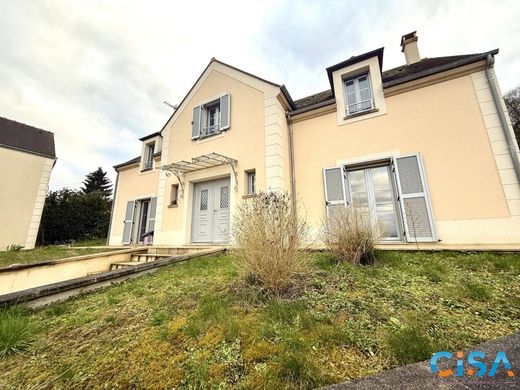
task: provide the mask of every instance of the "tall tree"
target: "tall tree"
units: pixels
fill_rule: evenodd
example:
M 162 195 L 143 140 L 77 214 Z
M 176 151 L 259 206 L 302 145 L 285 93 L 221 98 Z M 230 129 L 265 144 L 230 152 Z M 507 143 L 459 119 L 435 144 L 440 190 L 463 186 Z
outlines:
M 504 100 L 510 116 L 513 128 L 517 141 L 520 147 L 520 86 L 516 86 L 518 87 L 512 89 L 505 94 Z
M 111 197 L 112 191 L 112 185 L 110 180 L 107 176 L 107 173 L 103 171 L 101 167 L 98 167 L 98 169 L 88 174 L 83 182 L 83 186 L 80 190 L 85 194 L 89 194 L 95 192 L 99 192 L 103 194 L 107 199 Z

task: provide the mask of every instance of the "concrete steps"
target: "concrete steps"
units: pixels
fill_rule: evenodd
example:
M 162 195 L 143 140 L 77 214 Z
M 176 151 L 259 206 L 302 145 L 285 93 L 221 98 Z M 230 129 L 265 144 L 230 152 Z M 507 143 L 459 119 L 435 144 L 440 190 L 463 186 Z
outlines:
M 131 261 L 116 262 L 111 264 L 110 270 L 115 270 L 127 267 L 135 266 L 135 265 L 149 262 L 157 260 L 161 258 L 171 257 L 167 254 L 159 254 L 142 253 L 136 254 L 131 255 Z
M 155 261 L 159 259 L 175 256 L 182 256 L 191 253 L 206 251 L 213 249 L 217 247 L 193 245 L 195 246 L 171 247 L 150 247 L 146 252 L 134 253 L 130 255 L 130 261 L 119 261 L 110 264 L 110 271 L 134 266 L 136 265 Z

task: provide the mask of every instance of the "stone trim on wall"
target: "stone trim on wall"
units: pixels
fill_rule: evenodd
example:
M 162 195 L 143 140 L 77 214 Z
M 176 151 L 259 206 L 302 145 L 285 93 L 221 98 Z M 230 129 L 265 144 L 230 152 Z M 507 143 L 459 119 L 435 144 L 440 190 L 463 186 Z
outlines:
M 285 121 L 285 113 L 281 105 L 276 96 L 266 96 L 264 100 L 264 115 L 265 137 L 265 189 L 269 190 L 284 191 L 285 187 L 284 172 L 284 146 L 283 121 Z
M 520 184 L 516 175 L 506 139 L 503 132 L 497 110 L 492 95 L 486 72 L 483 70 L 471 74 L 473 84 L 487 133 L 500 177 L 503 189 L 507 202 L 511 216 L 520 216 Z M 501 97 L 501 109 L 505 112 L 508 124 L 508 129 L 514 137 L 511 124 L 504 101 Z M 500 89 L 499 91 L 500 96 L 502 96 Z M 495 80 L 494 70 L 492 70 Z M 518 154 L 518 144 L 516 150 Z
M 32 216 L 24 245 L 24 249 L 34 249 L 36 241 L 47 192 L 51 173 L 55 160 L 49 158 L 45 158 L 43 163 L 40 182 L 35 200 Z

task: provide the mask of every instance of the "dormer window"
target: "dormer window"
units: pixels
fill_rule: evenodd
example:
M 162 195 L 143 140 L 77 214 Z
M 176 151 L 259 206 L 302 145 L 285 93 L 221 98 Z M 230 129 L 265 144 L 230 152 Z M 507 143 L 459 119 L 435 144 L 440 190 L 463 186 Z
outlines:
M 218 134 L 230 128 L 230 94 L 225 94 L 218 98 L 213 99 L 206 103 L 200 105 L 193 108 L 192 135 L 192 139 L 195 140 Z
M 365 74 L 347 79 L 344 82 L 344 86 L 346 110 L 346 115 L 349 116 L 373 110 L 375 107 L 373 95 L 370 81 L 369 74 Z
M 142 170 L 149 170 L 153 168 L 154 151 L 155 147 L 155 142 L 153 142 L 145 145 L 145 152 L 143 162 Z

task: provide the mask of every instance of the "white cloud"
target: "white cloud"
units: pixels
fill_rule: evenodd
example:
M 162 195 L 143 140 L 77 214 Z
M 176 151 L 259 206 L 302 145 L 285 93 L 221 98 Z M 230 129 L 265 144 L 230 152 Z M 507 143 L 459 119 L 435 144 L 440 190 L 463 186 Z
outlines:
M 0 42 L 2 49 L 0 60 L 0 115 L 53 131 L 59 160 L 51 177 L 51 188 L 66 186 L 78 189 L 85 174 L 101 165 L 115 179 L 111 166 L 136 156 L 140 150 L 138 138 L 161 128 L 172 111 L 161 102 L 179 103 L 212 56 L 273 81 L 286 84 L 295 99 L 329 88 L 324 68 L 354 55 L 385 46 L 385 69 L 405 62 L 399 47 L 400 35 L 418 29 L 421 55 L 429 57 L 480 52 L 500 47 L 501 51 L 497 59 L 497 71 L 504 91 L 520 83 L 517 71 L 520 65 L 516 50 L 520 41 L 520 29 L 517 19 L 519 7 L 515 1 L 472 1 L 448 2 L 378 1 L 365 3 L 337 1 L 190 2 L 102 1 L 77 2 L 63 1 L 19 2 L 0 0 Z

